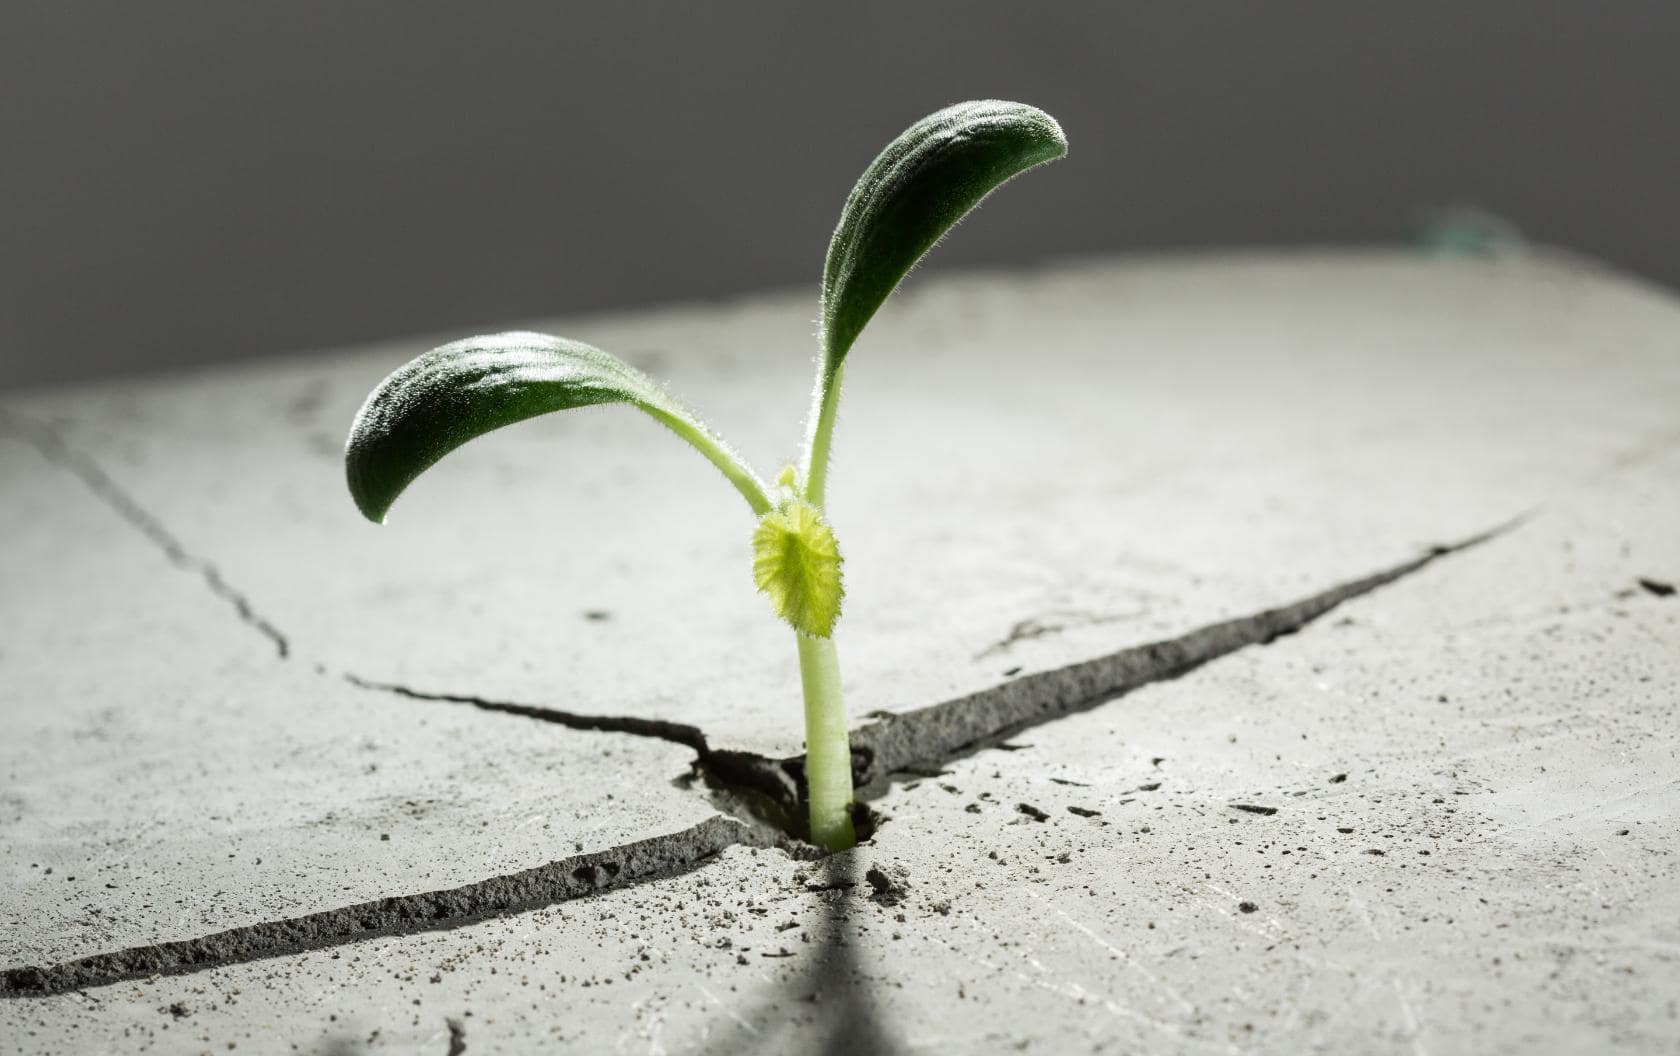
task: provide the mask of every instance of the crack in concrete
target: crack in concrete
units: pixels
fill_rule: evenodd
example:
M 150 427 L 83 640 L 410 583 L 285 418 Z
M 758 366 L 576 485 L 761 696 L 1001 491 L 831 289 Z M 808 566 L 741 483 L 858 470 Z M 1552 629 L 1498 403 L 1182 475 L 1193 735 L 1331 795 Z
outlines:
M 431 693 L 345 674 L 345 681 L 360 688 L 421 700 L 456 703 L 585 730 L 629 733 L 680 743 L 697 752 L 696 770 L 719 785 L 726 796 L 747 795 L 770 801 L 771 811 L 749 809 L 747 821 L 723 812 L 681 832 L 576 856 L 455 888 L 391 898 L 169 942 L 84 957 L 45 967 L 27 966 L 0 970 L 0 997 L 46 996 L 151 975 L 180 974 L 292 953 L 334 947 L 372 937 L 449 929 L 496 916 L 531 911 L 612 888 L 695 869 L 731 846 L 777 847 L 794 854 L 816 854 L 796 839 L 803 798 L 803 755 L 776 760 L 751 752 L 713 749 L 698 726 L 626 716 L 594 716 L 467 695 Z M 1235 651 L 1295 633 L 1343 603 L 1412 574 L 1440 559 L 1495 538 L 1522 523 L 1519 518 L 1472 538 L 1431 548 L 1417 558 L 1278 607 L 1199 628 L 1183 635 L 1019 678 L 984 691 L 909 712 L 893 713 L 853 731 L 853 768 L 860 787 L 911 771 L 920 763 L 947 761 L 1034 726 L 1099 706 L 1151 682 L 1172 679 Z
M 851 731 L 854 780 L 860 786 L 918 769 L 919 764 L 938 764 L 1043 723 L 1098 706 L 1149 683 L 1172 679 L 1235 651 L 1295 633 L 1339 605 L 1413 573 L 1444 557 L 1484 543 L 1518 526 L 1527 514 L 1457 543 L 1434 545 L 1416 558 L 1280 606 L 1202 627 L 1177 637 L 1144 644 L 1071 665 L 1021 676 L 989 689 L 913 711 L 875 713 L 877 720 Z M 497 701 L 471 695 L 428 692 L 345 674 L 346 680 L 362 688 L 393 693 L 413 699 L 459 703 L 579 729 L 624 732 L 674 741 L 697 752 L 696 768 L 728 792 L 748 791 L 773 803 L 776 817 L 767 819 L 763 810 L 752 811 L 759 819 L 798 839 L 804 799 L 804 755 L 774 758 L 754 752 L 713 748 L 700 727 L 663 720 L 582 714 L 539 705 Z
M 190 552 L 162 523 L 121 487 L 92 457 L 70 446 L 54 428 L 0 407 L 0 433 L 12 436 L 36 450 L 45 460 L 76 477 L 94 496 L 161 551 L 171 564 L 202 579 L 212 594 L 231 605 L 241 621 L 272 642 L 280 659 L 287 659 L 291 651 L 288 637 L 256 610 L 247 596 L 229 584 L 213 563 Z
M 1125 649 L 1101 657 L 1019 677 L 989 689 L 913 711 L 890 713 L 852 732 L 855 780 L 863 786 L 919 764 L 945 762 L 973 749 L 1067 715 L 1092 709 L 1147 684 L 1176 678 L 1225 655 L 1295 633 L 1339 605 L 1423 569 L 1443 557 L 1477 546 L 1520 525 L 1522 516 L 1490 530 L 1452 544 L 1435 545 L 1416 558 L 1284 605 L 1198 628 L 1180 636 Z
M 800 805 L 800 773 L 789 770 L 786 761 L 774 760 L 753 752 L 712 748 L 702 730 L 693 725 L 631 716 L 590 715 L 539 705 L 494 700 L 475 695 L 425 691 L 401 684 L 373 681 L 347 671 L 342 676 L 347 683 L 362 689 L 393 694 L 407 699 L 462 704 L 492 712 L 510 714 L 584 731 L 624 733 L 674 742 L 696 752 L 695 767 L 724 793 L 747 794 L 775 805 L 772 815 Z M 763 820 L 764 802 L 729 805 L 746 807 L 753 820 Z M 796 831 L 779 819 L 766 822 L 782 833 Z
M 0 998 L 51 996 L 136 978 L 187 973 L 283 955 L 331 948 L 369 938 L 450 929 L 489 918 L 546 908 L 554 904 L 696 868 L 731 846 L 764 846 L 763 835 L 742 821 L 719 815 L 679 832 L 558 860 L 540 866 L 449 889 L 386 898 L 307 915 L 235 928 L 196 938 L 141 946 L 88 956 L 48 966 L 24 966 L 0 970 Z
M 691 748 L 704 757 L 710 751 L 705 738 L 699 727 L 665 720 L 620 716 L 599 716 L 570 712 L 543 706 L 493 700 L 473 695 L 421 691 L 405 685 L 370 680 L 346 671 L 342 676 L 346 682 L 358 688 L 397 695 L 410 699 L 465 704 L 482 710 L 517 715 L 580 730 L 603 732 L 619 732 L 669 741 Z

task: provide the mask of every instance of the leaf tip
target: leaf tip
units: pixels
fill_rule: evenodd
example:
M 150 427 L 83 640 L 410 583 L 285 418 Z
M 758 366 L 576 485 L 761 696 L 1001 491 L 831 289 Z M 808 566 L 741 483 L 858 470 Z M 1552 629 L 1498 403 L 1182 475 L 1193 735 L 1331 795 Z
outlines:
M 949 230 L 999 186 L 1027 170 L 1067 155 L 1067 136 L 1059 122 L 1045 111 L 1023 103 L 989 99 L 958 103 L 935 112 L 912 124 L 879 154 L 852 189 L 832 239 L 824 270 L 821 335 L 824 370 L 832 376 L 871 317 L 909 271 Z

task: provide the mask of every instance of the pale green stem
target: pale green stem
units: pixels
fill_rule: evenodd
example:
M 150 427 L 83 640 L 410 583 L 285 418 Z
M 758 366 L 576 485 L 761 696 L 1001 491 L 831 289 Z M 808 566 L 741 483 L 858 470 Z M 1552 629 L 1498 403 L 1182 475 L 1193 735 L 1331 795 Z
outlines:
M 806 500 L 820 510 L 824 507 L 826 483 L 834 425 L 844 369 L 843 363 L 830 373 L 819 369 L 806 440 L 803 478 Z
M 804 697 L 806 732 L 806 771 L 811 841 L 832 852 L 854 847 L 856 838 L 850 811 L 853 795 L 851 759 L 836 649 L 832 638 L 818 638 L 796 632 Z
M 773 508 L 764 484 L 753 471 L 724 441 L 696 422 L 656 406 L 642 405 L 646 411 L 692 445 L 726 476 L 746 500 L 756 516 L 761 517 Z

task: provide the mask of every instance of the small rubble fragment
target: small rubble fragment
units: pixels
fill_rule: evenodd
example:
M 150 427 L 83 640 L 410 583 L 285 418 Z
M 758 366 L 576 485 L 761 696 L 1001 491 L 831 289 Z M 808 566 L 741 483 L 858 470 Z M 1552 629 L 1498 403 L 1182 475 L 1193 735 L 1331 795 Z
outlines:
M 873 865 L 866 871 L 865 878 L 872 889 L 871 900 L 885 906 L 897 905 L 905 897 L 907 886 L 901 882 L 905 871 L 900 867 L 894 871 L 899 874 L 896 878 L 878 865 Z

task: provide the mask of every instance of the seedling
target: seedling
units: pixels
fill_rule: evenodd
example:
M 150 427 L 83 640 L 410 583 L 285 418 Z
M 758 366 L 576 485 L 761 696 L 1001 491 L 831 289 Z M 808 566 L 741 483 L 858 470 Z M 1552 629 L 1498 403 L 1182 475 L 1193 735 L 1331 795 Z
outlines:
M 693 412 L 645 374 L 606 352 L 576 341 L 534 333 L 509 333 L 461 340 L 421 355 L 392 373 L 371 393 L 352 424 L 345 457 L 349 489 L 361 513 L 381 524 L 398 495 L 426 469 L 469 440 L 503 426 L 549 412 L 597 404 L 630 403 L 668 427 L 712 463 L 739 492 L 758 521 L 752 539 L 754 582 L 795 633 L 803 687 L 810 837 L 819 845 L 835 851 L 854 845 L 850 748 L 833 633 L 843 598 L 841 553 L 824 511 L 829 459 L 846 357 L 866 325 L 906 274 L 937 241 L 996 187 L 1029 168 L 1064 156 L 1067 144 L 1057 121 L 1037 109 L 1009 101 L 960 103 L 925 117 L 894 139 L 866 170 L 848 197 L 828 250 L 822 286 L 820 356 L 802 455 L 769 485 Z

